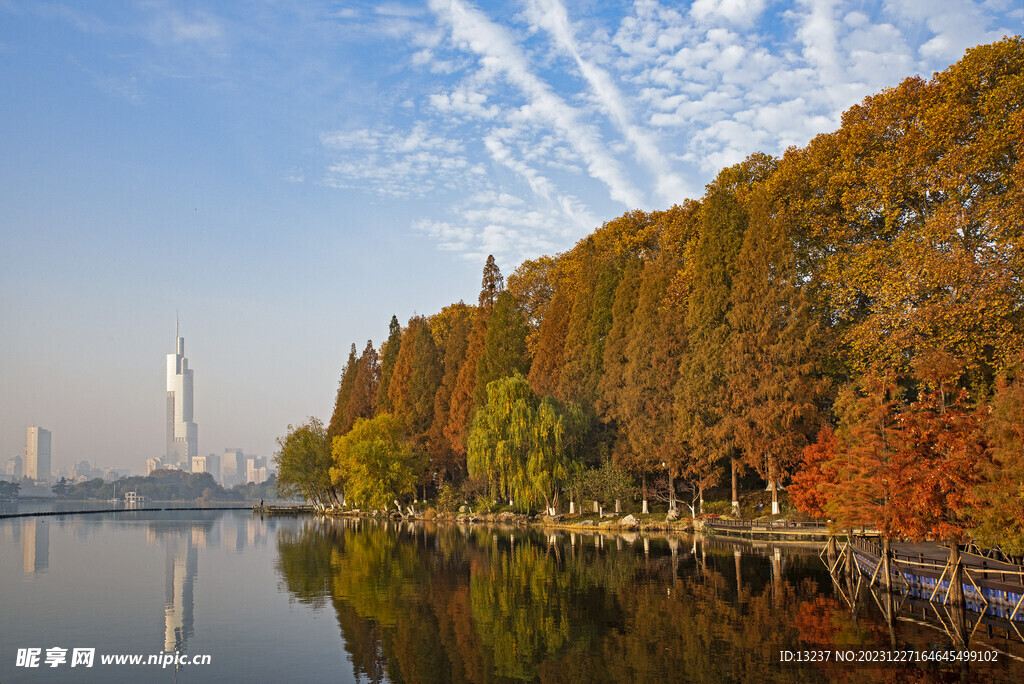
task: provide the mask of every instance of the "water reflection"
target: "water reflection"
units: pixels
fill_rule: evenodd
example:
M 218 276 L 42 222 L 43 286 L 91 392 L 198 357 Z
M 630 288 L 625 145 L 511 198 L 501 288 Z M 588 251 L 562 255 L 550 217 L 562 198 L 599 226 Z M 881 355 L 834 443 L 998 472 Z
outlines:
M 23 522 L 21 533 L 23 552 L 23 573 L 32 574 L 46 571 L 49 565 L 49 532 L 50 524 L 44 520 L 36 518 L 26 518 Z
M 498 681 L 661 681 L 672 678 L 738 682 L 843 680 L 851 682 L 901 678 L 979 681 L 1016 681 L 1018 663 L 1005 656 L 999 663 L 966 669 L 936 665 L 853 667 L 843 663 L 780 664 L 780 651 L 814 648 L 873 649 L 893 647 L 923 649 L 940 641 L 938 631 L 893 618 L 900 609 L 879 599 L 875 606 L 866 587 L 858 604 L 852 605 L 834 590 L 830 576 L 814 552 L 705 540 L 525 532 L 479 528 L 329 520 L 279 531 L 277 570 L 294 599 L 312 605 L 333 607 L 355 673 L 373 682 Z

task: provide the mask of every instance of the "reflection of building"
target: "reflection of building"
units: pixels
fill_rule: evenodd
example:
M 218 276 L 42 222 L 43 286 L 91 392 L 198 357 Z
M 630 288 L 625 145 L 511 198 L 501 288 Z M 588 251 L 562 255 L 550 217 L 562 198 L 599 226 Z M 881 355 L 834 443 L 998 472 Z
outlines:
M 27 427 L 27 435 L 24 464 L 23 463 L 25 477 L 34 481 L 46 481 L 50 479 L 51 473 L 51 431 L 35 426 Z
M 24 520 L 23 533 L 23 572 L 28 573 L 42 572 L 48 568 L 48 549 L 49 545 L 48 534 L 50 525 L 40 518 L 34 517 L 29 517 Z
M 164 618 L 165 633 L 164 652 L 184 651 L 188 640 L 193 635 L 194 585 L 198 569 L 198 552 L 192 538 L 192 528 L 177 531 L 167 539 L 166 598 Z
M 197 424 L 193 420 L 193 370 L 188 367 L 188 362 L 184 354 L 184 339 L 178 335 L 176 330 L 176 352 L 167 356 L 167 409 L 166 464 L 184 464 L 185 469 L 191 465 L 191 459 L 198 454 Z

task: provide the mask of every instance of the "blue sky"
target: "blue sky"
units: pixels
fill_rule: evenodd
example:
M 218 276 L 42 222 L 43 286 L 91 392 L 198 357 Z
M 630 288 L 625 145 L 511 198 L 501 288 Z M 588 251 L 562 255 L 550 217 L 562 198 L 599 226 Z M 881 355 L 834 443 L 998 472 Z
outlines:
M 94 464 L 142 469 L 145 458 L 161 455 L 164 441 L 164 355 L 172 351 L 176 309 L 195 378 L 201 454 L 236 447 L 270 457 L 276 436 L 309 414 L 327 418 L 349 343 L 380 342 L 392 314 L 432 313 L 454 300 L 474 301 L 486 255 L 493 252 L 506 275 L 525 258 L 562 251 L 603 222 L 634 208 L 659 209 L 700 194 L 719 169 L 758 151 L 776 154 L 836 127 L 845 108 L 905 77 L 943 69 L 971 46 L 1022 32 L 1023 0 L 855 0 L 697 0 L 691 3 L 533 1 L 488 4 L 449 0 L 418 2 L 39 2 L 0 0 L 0 236 L 0 464 L 22 451 L 27 424 L 53 429 L 55 466 L 86 459 Z

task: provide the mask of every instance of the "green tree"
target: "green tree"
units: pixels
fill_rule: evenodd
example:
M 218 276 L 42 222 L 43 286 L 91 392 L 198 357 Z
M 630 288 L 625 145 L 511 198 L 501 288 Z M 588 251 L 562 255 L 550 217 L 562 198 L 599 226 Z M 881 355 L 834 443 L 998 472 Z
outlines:
M 331 479 L 335 485 L 344 486 L 346 498 L 350 503 L 367 509 L 388 510 L 396 500 L 400 504 L 415 496 L 415 487 L 423 468 L 423 461 L 411 448 L 405 438 L 405 426 L 390 413 L 382 413 L 371 419 L 359 419 L 346 435 L 334 438 L 332 449 L 334 464 L 330 471 Z
M 294 427 L 289 424 L 286 436 L 277 438 L 278 449 L 274 455 L 273 460 L 277 468 L 277 491 L 284 496 L 299 495 L 315 504 L 325 506 L 338 503 L 337 492 L 331 478 L 332 458 L 328 433 L 319 419 L 312 417 L 305 423 Z
M 476 384 L 474 398 L 474 405 L 481 406 L 486 399 L 487 384 L 495 380 L 510 376 L 516 373 L 525 374 L 528 368 L 526 341 L 528 330 L 521 310 L 514 296 L 507 292 L 502 292 L 495 299 L 489 320 L 482 353 L 477 363 Z
M 377 412 L 391 412 L 391 407 L 389 392 L 390 381 L 400 350 L 402 331 L 397 316 L 393 315 L 389 324 L 389 336 L 382 346 L 380 357 L 380 372 L 376 408 Z

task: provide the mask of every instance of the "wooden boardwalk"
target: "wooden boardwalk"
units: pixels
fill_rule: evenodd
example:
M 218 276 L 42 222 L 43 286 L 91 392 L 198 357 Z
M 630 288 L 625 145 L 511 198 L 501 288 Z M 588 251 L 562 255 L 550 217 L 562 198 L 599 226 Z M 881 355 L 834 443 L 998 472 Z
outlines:
M 1013 620 L 1024 620 L 1024 567 L 971 553 L 961 552 L 961 566 L 963 570 L 963 590 L 968 609 Z M 949 590 L 949 548 L 936 542 L 895 543 L 891 545 L 894 588 L 900 587 L 900 579 L 911 595 L 919 598 L 944 602 Z M 878 576 L 882 554 L 882 543 L 876 538 L 855 537 L 851 546 L 857 565 L 861 572 L 874 579 Z
M 830 534 L 825 522 L 765 521 L 755 521 L 723 519 L 706 519 L 701 522 L 705 529 L 711 530 L 716 534 L 732 536 L 748 539 L 775 540 L 809 542 L 826 542 Z

